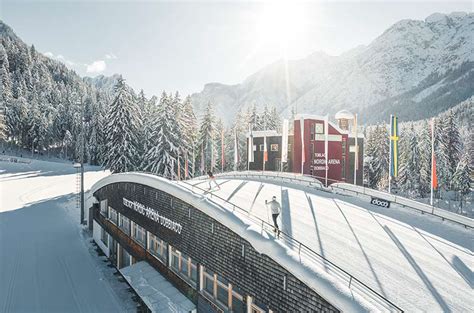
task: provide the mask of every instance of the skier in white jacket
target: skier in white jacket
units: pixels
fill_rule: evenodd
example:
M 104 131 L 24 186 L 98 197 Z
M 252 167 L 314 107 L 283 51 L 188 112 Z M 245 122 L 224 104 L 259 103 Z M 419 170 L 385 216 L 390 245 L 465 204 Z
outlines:
M 279 227 L 277 221 L 277 219 L 281 211 L 281 207 L 280 203 L 276 200 L 276 196 L 273 196 L 271 201 L 269 201 L 265 200 L 265 203 L 267 206 L 270 205 L 272 216 L 275 228 L 275 231 L 279 233 L 280 232 Z

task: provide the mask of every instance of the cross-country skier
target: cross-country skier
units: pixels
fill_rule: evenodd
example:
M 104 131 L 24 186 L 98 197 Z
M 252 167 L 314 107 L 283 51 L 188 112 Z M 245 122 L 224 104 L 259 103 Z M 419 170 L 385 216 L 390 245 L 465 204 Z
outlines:
M 209 190 L 213 189 L 212 188 L 212 187 L 211 183 L 214 182 L 214 183 L 220 191 L 220 187 L 218 183 L 217 183 L 215 178 L 212 172 L 209 170 L 207 173 L 209 177 Z
M 275 233 L 276 231 L 279 235 L 279 231 L 280 233 L 279 227 L 277 221 L 277 219 L 281 211 L 281 207 L 280 203 L 276 200 L 276 196 L 273 196 L 271 201 L 269 201 L 265 200 L 265 204 L 270 206 L 273 220 L 275 229 Z

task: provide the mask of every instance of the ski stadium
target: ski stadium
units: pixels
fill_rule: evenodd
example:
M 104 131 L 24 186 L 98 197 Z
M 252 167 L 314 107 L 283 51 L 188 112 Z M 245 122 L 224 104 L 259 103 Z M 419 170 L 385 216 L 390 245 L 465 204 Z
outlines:
M 220 188 L 211 188 L 206 176 L 184 181 L 174 181 L 144 173 L 126 173 L 107 176 L 92 186 L 88 200 L 88 219 L 95 240 L 152 312 L 284 312 L 295 311 L 330 312 L 468 312 L 474 307 L 473 286 L 473 220 L 469 218 L 400 197 L 355 185 L 338 183 L 325 187 L 315 178 L 287 173 L 247 171 L 216 174 L 216 181 Z M 264 202 L 275 195 L 282 208 L 278 221 L 281 231 L 278 236 L 274 229 L 270 210 Z

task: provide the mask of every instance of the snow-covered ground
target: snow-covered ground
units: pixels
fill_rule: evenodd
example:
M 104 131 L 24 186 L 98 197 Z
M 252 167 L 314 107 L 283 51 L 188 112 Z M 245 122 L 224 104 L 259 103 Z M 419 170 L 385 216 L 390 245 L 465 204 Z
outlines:
M 422 215 L 414 211 L 394 205 L 387 209 L 372 205 L 359 198 L 341 195 L 336 195 L 322 191 L 296 189 L 284 184 L 278 185 L 266 182 L 248 181 L 237 179 L 218 179 L 221 190 L 214 188 L 213 192 L 259 217 L 271 223 L 271 215 L 264 202 L 275 195 L 283 208 L 279 223 L 283 231 L 312 248 L 313 250 L 342 267 L 408 312 L 470 312 L 474 306 L 473 247 L 473 231 L 432 216 Z M 208 185 L 207 180 L 196 180 L 190 182 L 207 189 Z
M 29 164 L 0 161 L 0 312 L 136 312 L 136 306 L 128 289 L 128 285 L 119 281 L 113 274 L 115 269 L 108 267 L 104 257 L 99 257 L 88 237 L 79 223 L 79 213 L 76 207 L 76 174 L 72 164 L 32 160 Z M 86 189 L 101 178 L 110 174 L 95 167 L 86 167 L 85 184 Z

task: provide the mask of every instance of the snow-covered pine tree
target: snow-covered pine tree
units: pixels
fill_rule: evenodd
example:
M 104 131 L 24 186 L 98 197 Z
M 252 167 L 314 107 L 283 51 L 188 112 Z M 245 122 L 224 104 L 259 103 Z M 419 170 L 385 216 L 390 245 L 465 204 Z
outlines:
M 142 156 L 140 160 L 139 168 L 144 171 L 144 166 L 146 162 L 145 157 L 146 153 L 151 149 L 152 145 L 152 135 L 154 126 L 153 126 L 156 108 L 152 106 L 146 97 L 144 91 L 140 90 L 137 99 L 142 121 L 142 126 L 139 132 L 139 138 L 141 138 L 141 143 L 140 152 Z
M 439 167 L 441 170 L 442 178 L 445 188 L 452 189 L 452 178 L 455 172 L 461 156 L 462 146 L 460 135 L 453 110 L 449 110 L 447 115 L 442 119 L 442 123 L 439 129 L 440 134 L 439 135 L 439 150 L 442 162 L 443 168 Z
M 405 130 L 404 134 L 403 143 L 400 147 L 401 152 L 400 165 L 400 186 L 403 191 L 408 194 L 415 197 L 419 196 L 420 192 L 420 158 L 418 142 L 416 134 L 412 123 L 409 128 Z
M 135 170 L 137 165 L 139 145 L 137 136 L 140 125 L 139 114 L 139 108 L 135 101 L 133 93 L 127 85 L 122 77 L 119 77 L 114 88 L 115 97 L 110 105 L 106 118 L 106 143 L 107 153 L 103 164 L 113 172 L 125 172 Z
M 237 145 L 238 151 L 238 156 L 239 162 L 237 166 L 237 170 L 243 170 L 247 168 L 247 141 L 246 137 L 249 130 L 248 117 L 241 109 L 238 112 L 231 129 L 230 134 L 232 138 L 232 142 L 230 143 L 231 147 L 232 155 L 230 160 L 232 160 L 232 166 L 230 169 L 234 168 L 234 159 L 235 139 L 234 137 L 236 134 L 238 143 Z
M 268 129 L 273 130 L 275 130 L 279 132 L 281 131 L 282 124 L 282 120 L 278 113 L 278 112 L 275 106 L 274 105 L 271 109 L 269 116 Z
M 216 118 L 214 112 L 214 108 L 212 103 L 208 102 L 203 116 L 201 122 L 198 138 L 198 144 L 197 142 L 199 164 L 204 163 L 204 169 L 200 171 L 203 176 L 207 170 L 213 171 L 217 157 L 216 140 L 217 140 L 216 127 Z
M 430 192 L 431 180 L 431 140 L 430 127 L 427 121 L 425 120 L 422 125 L 420 131 L 418 135 L 418 149 L 420 157 L 420 196 L 424 197 Z
M 473 172 L 472 164 L 470 164 L 469 159 L 471 159 L 469 149 L 465 149 L 465 150 L 453 176 L 452 183 L 452 188 L 459 193 L 460 197 L 461 205 L 461 214 L 462 212 L 462 205 L 465 195 L 469 194 L 471 187 L 471 180 L 470 176 Z
M 152 135 L 152 142 L 151 149 L 146 153 L 145 157 L 144 170 L 173 179 L 176 177 L 176 173 L 175 169 L 179 147 L 180 138 L 176 120 L 174 115 L 175 111 L 173 107 L 173 99 L 164 92 L 163 92 L 158 105 L 155 119 L 153 123 L 155 127 L 154 127 Z
M 181 113 L 178 120 L 180 131 L 182 135 L 184 155 L 183 156 L 183 163 L 187 158 L 188 162 L 188 171 L 189 175 L 194 175 L 193 168 L 195 171 L 195 160 L 197 153 L 196 149 L 197 131 L 198 133 L 197 120 L 193 108 L 190 96 L 187 96 L 182 105 Z M 185 169 L 185 164 L 183 167 L 183 172 Z
M 388 133 L 386 125 L 384 124 L 375 126 L 368 134 L 366 150 L 366 166 L 368 167 L 366 171 L 366 178 L 370 187 L 373 188 L 385 189 L 388 185 L 389 155 L 389 150 Z

